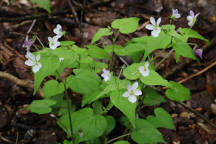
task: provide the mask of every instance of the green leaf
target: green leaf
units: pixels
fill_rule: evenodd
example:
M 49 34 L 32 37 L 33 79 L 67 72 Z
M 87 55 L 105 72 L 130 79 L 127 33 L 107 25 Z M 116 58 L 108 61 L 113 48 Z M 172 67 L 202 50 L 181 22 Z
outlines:
M 45 114 L 51 112 L 52 110 L 50 106 L 54 105 L 56 102 L 56 101 L 48 99 L 45 99 L 41 100 L 34 100 L 29 106 L 29 110 L 32 112 L 39 114 Z
M 121 124 L 126 127 L 130 127 L 130 123 L 129 119 L 125 116 L 121 116 L 119 120 L 120 124 Z
M 57 70 L 60 64 L 59 58 L 56 56 L 50 53 L 46 52 L 46 53 L 42 51 L 43 52 L 39 52 L 40 54 L 40 62 L 42 65 L 41 69 L 36 73 L 34 73 L 34 94 L 35 94 L 39 87 L 43 79 L 48 76 L 54 75 L 56 74 L 56 70 Z M 46 50 L 49 51 L 51 50 Z
M 61 61 L 60 64 L 59 68 L 58 69 L 58 74 L 64 71 L 65 68 L 73 68 L 77 66 L 78 64 L 79 57 L 78 54 L 75 53 L 74 50 L 70 49 L 72 48 L 62 47 L 60 47 L 54 50 L 51 50 L 51 53 L 55 55 L 59 58 L 63 58 L 65 59 Z
M 144 44 L 140 43 L 132 43 L 127 45 L 126 46 L 126 47 L 122 49 L 119 49 L 115 50 L 115 53 L 120 56 L 129 56 L 133 59 L 132 60 L 136 62 L 140 60 L 141 53 L 142 54 L 143 54 L 145 50 L 145 48 L 146 48 Z
M 71 46 L 75 44 L 75 42 L 73 41 L 60 41 L 60 43 L 61 47 L 66 46 Z
M 94 43 L 100 39 L 101 37 L 106 36 L 112 35 L 113 31 L 112 33 L 109 28 L 100 28 L 94 36 L 91 41 L 91 43 Z
M 98 89 L 99 85 L 101 80 L 99 76 L 98 76 L 94 73 L 90 71 L 82 69 L 77 69 L 76 68 L 75 75 L 72 75 L 67 78 L 66 81 L 67 86 L 77 93 L 88 94 Z M 79 70 L 79 72 L 77 71 Z
M 180 56 L 185 56 L 183 57 L 191 58 L 195 60 L 197 60 L 197 58 L 195 57 L 193 49 L 188 45 L 190 44 L 183 42 L 185 41 L 179 40 L 181 39 L 174 38 L 173 44 L 172 44 L 174 51 L 175 49 L 176 55 L 176 60 L 178 61 Z
M 124 49 L 122 46 L 113 44 L 114 45 L 106 45 L 108 46 L 104 47 L 104 50 L 108 53 L 115 51 L 118 51 L 120 49 Z
M 132 140 L 133 140 L 138 143 L 141 144 L 156 144 L 160 142 L 162 143 L 166 143 L 165 142 L 160 132 L 150 123 L 146 120 L 141 119 L 137 119 L 136 122 L 136 127 L 133 131 L 131 135 Z
M 121 140 L 123 141 L 118 141 L 112 144 L 131 144 L 127 141 L 125 141 Z
M 138 38 L 135 38 L 131 40 L 133 42 L 140 43 L 144 45 L 145 50 L 144 57 L 143 59 L 147 59 L 145 58 L 155 50 L 160 49 L 164 49 L 168 48 L 171 42 L 171 35 L 167 34 L 166 34 L 162 31 L 158 37 L 146 36 Z
M 123 70 L 123 74 L 125 77 L 126 78 L 130 80 L 135 80 L 139 78 L 140 77 L 140 73 L 138 69 L 142 64 L 138 63 L 135 63 L 129 66 Z
M 64 92 L 64 87 L 63 83 L 58 83 L 58 81 L 54 80 L 50 80 L 46 82 L 42 90 L 43 90 L 43 91 L 45 98 L 50 98 L 48 97 L 54 96 L 60 94 Z
M 103 112 L 103 108 L 104 108 L 103 104 L 99 101 L 95 101 L 92 105 L 93 110 L 95 114 L 99 114 Z
M 118 19 L 114 20 L 111 25 L 113 27 L 111 28 L 119 29 L 120 32 L 124 34 L 127 34 L 135 32 L 138 27 L 139 22 L 139 18 L 133 17 L 129 17 L 131 18 L 126 18 Z
M 165 93 L 167 97 L 171 100 L 179 102 L 184 102 L 182 101 L 190 100 L 191 98 L 190 94 L 190 90 L 182 85 L 176 82 L 172 81 L 170 81 L 171 87 L 168 89 L 167 89 Z
M 126 47 L 122 49 L 118 49 L 115 51 L 117 55 L 123 56 L 130 55 L 135 53 L 139 53 L 139 52 L 143 53 L 145 49 L 145 45 L 144 45 L 140 43 L 133 43 L 126 46 Z
M 184 37 L 180 34 L 176 32 L 175 27 L 175 25 L 171 25 L 170 24 L 166 25 L 162 25 L 161 28 L 164 32 L 164 33 L 177 38 L 183 40 L 181 41 L 185 41 L 186 42 Z
M 111 100 L 115 107 L 116 107 L 127 116 L 127 117 L 131 123 L 134 128 L 135 126 L 135 115 L 136 103 L 133 103 L 129 102 L 128 98 L 123 97 L 122 94 L 125 92 L 121 90 L 122 91 L 113 91 L 110 96 Z
M 64 140 L 63 144 L 73 144 L 73 142 L 72 141 Z
M 94 113 L 92 109 L 90 108 L 85 108 L 78 111 L 72 113 L 71 115 L 73 130 L 73 134 L 76 135 L 81 135 L 79 142 L 87 141 L 93 139 L 94 139 L 102 135 L 103 135 L 104 132 L 107 126 L 107 124 L 106 120 L 103 116 L 99 115 L 94 115 Z M 68 132 L 70 127 L 69 123 L 69 119 L 68 115 L 64 115 L 58 120 L 58 124 L 64 129 L 67 134 L 69 134 Z
M 205 38 L 196 31 L 192 30 L 194 29 L 188 28 L 179 28 L 178 30 L 185 38 L 187 42 L 188 38 L 194 38 L 202 40 L 208 43 L 209 43 L 209 40 Z
M 151 106 L 156 105 L 167 101 L 158 93 L 158 92 L 151 88 L 145 88 L 143 91 L 145 95 L 142 100 L 142 102 L 148 106 Z
M 86 104 L 90 104 L 90 103 L 106 96 L 104 95 L 108 95 L 110 92 L 118 90 L 125 89 L 130 83 L 129 81 L 125 80 L 119 80 L 119 79 L 115 77 L 111 77 L 111 80 L 105 83 L 99 88 L 95 91 L 91 93 L 85 94 L 82 100 L 82 107 L 86 105 Z
M 114 117 L 109 115 L 106 115 L 105 117 L 107 121 L 107 127 L 105 131 L 106 135 L 107 135 L 111 132 L 113 132 L 111 131 L 115 128 L 116 124 Z
M 51 12 L 50 5 L 50 0 L 30 0 L 33 2 L 31 3 L 36 3 L 37 4 L 42 8 L 49 12 L 50 13 Z
M 149 75 L 145 77 L 143 76 L 140 77 L 141 82 L 147 85 L 155 85 L 168 86 L 169 88 L 170 84 L 167 80 L 163 79 L 163 77 L 162 77 L 156 72 L 152 70 L 151 69 Z
M 175 126 L 173 120 L 167 111 L 166 111 L 162 108 L 157 108 L 154 110 L 155 116 L 156 117 L 149 115 L 151 116 L 149 116 L 145 119 L 157 128 L 161 128 L 161 127 L 169 129 L 175 130 Z
M 107 59 L 111 61 L 111 58 L 109 54 L 103 49 L 98 47 L 99 46 L 92 45 L 88 45 L 86 46 L 88 49 L 88 51 L 87 51 L 89 55 L 95 58 L 102 59 Z

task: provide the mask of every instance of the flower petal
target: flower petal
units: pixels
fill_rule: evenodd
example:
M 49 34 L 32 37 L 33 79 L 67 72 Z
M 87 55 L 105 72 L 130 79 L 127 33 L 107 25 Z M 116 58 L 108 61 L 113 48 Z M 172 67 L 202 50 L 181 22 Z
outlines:
M 136 96 L 129 96 L 128 99 L 131 103 L 135 103 L 137 100 Z
M 145 62 L 145 67 L 148 68 L 149 66 L 149 62 Z
M 36 57 L 36 60 L 39 61 L 40 59 L 40 55 L 39 53 Z
M 125 97 L 129 97 L 130 95 L 128 91 L 126 92 L 121 96 Z
M 158 27 L 161 21 L 161 17 L 157 19 L 157 25 Z
M 137 89 L 135 91 L 134 89 L 134 94 L 138 96 L 141 95 L 142 95 L 142 91 Z
M 32 70 L 34 73 L 38 72 L 42 66 L 39 62 L 38 64 L 33 67 Z
M 153 30 L 154 28 L 154 26 L 150 24 L 148 24 L 144 27 L 149 30 Z
M 190 16 L 194 17 L 194 13 L 191 9 L 190 12 Z
M 25 56 L 27 59 L 30 59 L 34 61 L 35 60 L 35 56 L 30 52 L 28 50 Z
M 30 66 L 36 65 L 35 64 L 35 62 L 30 59 L 29 58 L 26 62 L 25 60 L 25 65 Z
M 194 17 L 190 16 L 187 16 L 187 20 L 190 21 L 192 21 Z
M 148 70 L 150 69 L 146 69 L 144 72 L 144 69 L 141 73 L 141 75 L 145 77 L 149 76 L 150 71 Z
M 160 29 L 156 29 L 158 30 L 153 30 L 151 33 L 152 36 L 154 37 L 158 37 L 161 31 Z
M 150 21 L 152 25 L 156 25 L 155 18 L 154 17 L 150 17 Z
M 52 39 L 51 37 L 48 37 L 48 40 L 49 42 L 53 40 Z
M 134 82 L 133 86 L 132 84 L 132 88 L 133 90 L 137 89 L 138 85 L 138 82 Z

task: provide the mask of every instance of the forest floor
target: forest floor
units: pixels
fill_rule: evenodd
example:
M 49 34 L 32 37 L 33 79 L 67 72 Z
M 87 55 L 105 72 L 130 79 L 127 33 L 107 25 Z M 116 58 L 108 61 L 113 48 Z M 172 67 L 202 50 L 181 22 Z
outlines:
M 200 41 L 192 39 L 190 41 L 198 44 L 198 46 L 204 50 L 203 57 L 200 61 L 200 64 L 195 61 L 182 57 L 176 65 L 174 55 L 169 58 L 160 66 L 158 70 L 165 78 L 179 82 L 191 90 L 192 100 L 179 104 L 168 102 L 160 105 L 169 112 L 174 120 L 176 127 L 176 131 L 160 129 L 167 143 L 172 144 L 216 144 L 216 46 L 216 3 L 212 0 L 148 0 L 90 0 L 85 3 L 82 1 L 74 1 L 74 6 L 79 22 L 75 21 L 74 15 L 71 11 L 71 7 L 68 5 L 67 0 L 56 0 L 51 2 L 52 13 L 48 14 L 47 12 L 26 0 L 16 0 L 11 3 L 7 0 L 0 1 L 0 143 L 5 144 L 56 144 L 56 142 L 62 142 L 66 136 L 64 132 L 58 127 L 54 118 L 47 114 L 43 115 L 38 115 L 22 109 L 34 99 L 40 99 L 40 95 L 33 95 L 32 82 L 33 84 L 33 76 L 29 67 L 24 64 L 25 60 L 25 50 L 22 46 L 26 36 L 32 37 L 33 35 L 37 35 L 43 44 L 48 45 L 48 41 L 47 37 L 53 34 L 53 29 L 57 24 L 61 24 L 64 30 L 67 32 L 63 39 L 75 41 L 77 45 L 82 46 L 88 43 L 99 28 L 106 27 L 110 25 L 112 21 L 118 18 L 135 16 L 141 18 L 138 30 L 134 33 L 130 35 L 120 35 L 116 43 L 122 45 L 132 38 L 149 34 L 149 32 L 143 27 L 148 23 L 151 16 L 158 17 L 162 17 L 162 24 L 168 24 L 172 8 L 178 8 L 182 16 L 178 21 L 174 21 L 177 27 L 187 27 L 187 22 L 186 17 L 191 9 L 197 13 L 200 12 L 197 23 L 193 28 L 210 41 L 210 46 Z M 111 43 L 111 40 L 105 37 L 104 42 Z M 35 45 L 40 48 L 40 43 L 36 42 Z M 163 58 L 164 54 L 162 52 L 159 58 Z M 32 51 L 36 50 L 33 46 Z M 160 54 L 160 51 L 155 52 Z M 115 137 L 115 132 L 112 136 Z

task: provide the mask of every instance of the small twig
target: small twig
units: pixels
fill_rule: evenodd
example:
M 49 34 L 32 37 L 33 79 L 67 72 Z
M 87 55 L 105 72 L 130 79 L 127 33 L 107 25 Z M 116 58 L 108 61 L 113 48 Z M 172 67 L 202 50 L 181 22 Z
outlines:
M 32 23 L 27 32 L 27 35 L 30 33 L 36 22 L 36 19 L 34 19 Z
M 119 139 L 130 135 L 130 133 L 129 133 L 122 135 L 112 139 L 107 142 L 107 144 L 108 144 L 114 141 Z
M 0 71 L 0 78 L 4 78 L 8 80 L 9 80 L 17 85 L 31 89 L 34 89 L 34 85 L 32 81 L 28 80 L 22 80 L 6 72 L 4 72 Z M 41 89 L 39 89 L 38 92 L 39 95 L 43 97 L 43 93 Z
M 189 107 L 185 104 L 181 102 L 176 102 L 185 108 L 199 117 L 205 121 L 211 126 L 214 128 L 216 128 L 216 125 L 212 123 L 205 117 L 201 114 L 195 110 Z
M 0 134 L 0 139 L 5 142 L 7 143 L 14 144 L 14 142 L 2 136 L 1 132 Z
M 125 59 L 120 56 L 117 57 L 127 66 L 129 66 L 129 65 Z
M 178 80 L 178 84 L 179 82 L 180 84 L 185 82 L 195 77 L 200 75 L 208 70 L 213 67 L 216 66 L 216 61 L 214 62 L 205 68 L 198 72 L 186 78 L 179 81 Z
M 75 21 L 80 31 L 81 36 L 81 40 L 83 43 L 83 32 L 81 22 L 81 20 L 79 20 L 75 9 L 72 3 L 71 4 L 71 0 L 67 0 L 69 6 L 75 19 Z
M 0 17 L 0 22 L 19 22 L 27 20 L 42 19 L 48 18 L 50 16 L 54 16 L 67 13 L 71 10 L 65 10 L 63 11 L 57 11 L 50 14 L 49 13 L 45 13 L 32 15 L 28 15 L 16 17 Z

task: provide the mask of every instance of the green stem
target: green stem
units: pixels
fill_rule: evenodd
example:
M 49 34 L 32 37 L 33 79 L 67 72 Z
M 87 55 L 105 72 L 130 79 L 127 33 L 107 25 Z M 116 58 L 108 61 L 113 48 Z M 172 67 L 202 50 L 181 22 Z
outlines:
M 168 58 L 174 50 L 173 48 L 172 50 L 170 50 L 168 54 L 155 66 L 155 69 Z
M 72 140 L 73 140 L 73 139 L 72 129 L 73 131 L 72 126 L 71 111 L 70 113 L 71 108 L 70 104 L 70 100 L 67 90 L 66 83 L 66 79 L 64 79 L 64 85 L 65 93 L 67 104 L 67 109 L 69 117 L 69 118 L 70 132 Z
M 43 48 L 45 47 L 37 35 L 35 35 L 36 38 L 39 42 Z
M 122 135 L 112 139 L 107 142 L 107 144 L 108 144 L 114 141 L 119 139 L 130 135 L 130 133 L 129 133 Z

